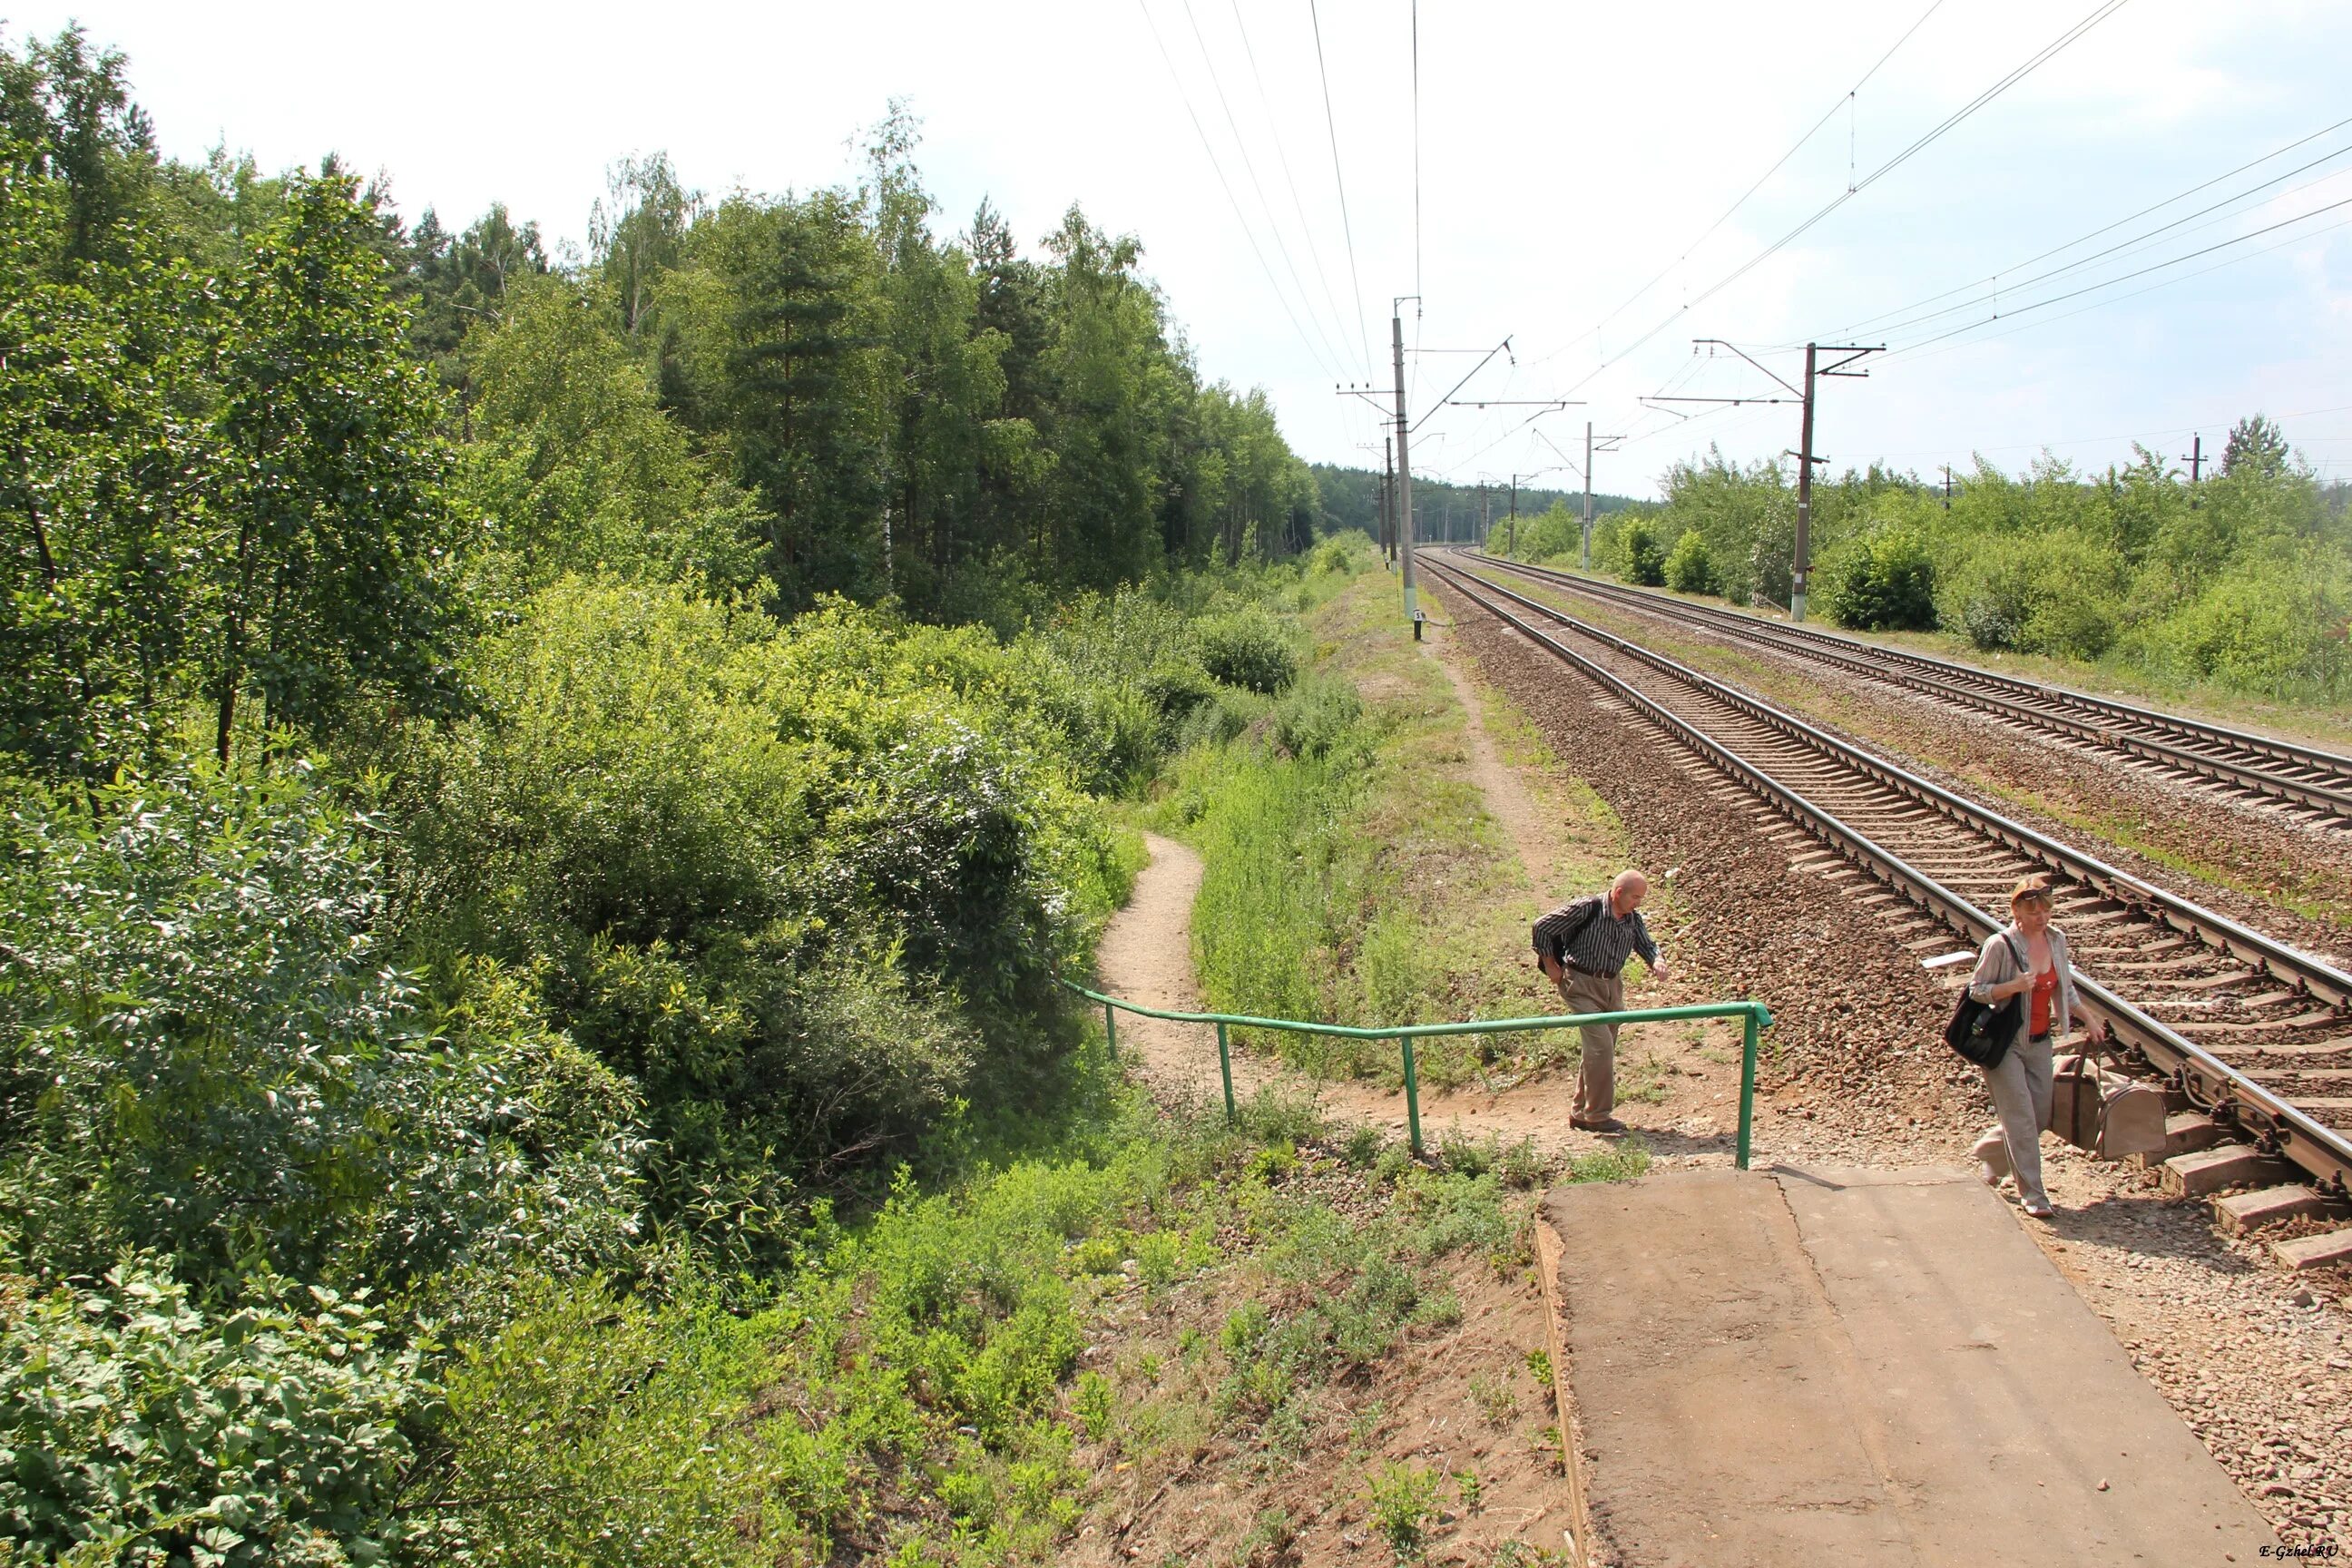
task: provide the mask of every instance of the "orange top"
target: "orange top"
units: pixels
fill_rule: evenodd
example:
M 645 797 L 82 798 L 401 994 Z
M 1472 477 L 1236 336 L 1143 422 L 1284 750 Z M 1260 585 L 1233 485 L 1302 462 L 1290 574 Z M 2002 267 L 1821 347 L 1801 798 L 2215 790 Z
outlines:
M 2054 965 L 2036 975 L 2031 994 L 2029 1035 L 2041 1036 L 2050 1033 L 2052 1026 L 2053 1007 L 2057 987 Z

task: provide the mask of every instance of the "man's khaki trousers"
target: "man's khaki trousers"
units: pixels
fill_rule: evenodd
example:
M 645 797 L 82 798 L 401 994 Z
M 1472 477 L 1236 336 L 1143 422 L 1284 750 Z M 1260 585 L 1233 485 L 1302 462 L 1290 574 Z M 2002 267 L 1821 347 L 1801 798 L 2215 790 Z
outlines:
M 1582 1047 L 1578 1083 L 1571 1112 L 1578 1119 L 1597 1120 L 1611 1117 L 1614 1103 L 1614 1054 L 1618 1029 L 1613 1024 L 1581 1027 Z M 1605 1013 L 1623 1010 L 1622 975 L 1598 976 L 1567 966 L 1559 989 L 1570 1013 Z

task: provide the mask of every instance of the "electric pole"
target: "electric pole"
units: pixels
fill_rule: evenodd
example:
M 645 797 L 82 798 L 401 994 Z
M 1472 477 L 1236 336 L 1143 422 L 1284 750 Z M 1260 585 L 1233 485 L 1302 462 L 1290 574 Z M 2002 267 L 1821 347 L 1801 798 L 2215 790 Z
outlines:
M 1950 465 L 1947 464 L 1943 466 L 1944 478 L 1942 509 L 1948 512 L 1951 503 L 1953 486 L 1953 476 Z
M 2202 457 L 2201 452 L 2201 433 L 2195 436 L 2192 440 L 2192 452 L 2183 456 L 2183 460 L 2189 462 L 2191 472 L 2190 476 L 2192 487 L 2198 484 L 2201 476 Z
M 1596 453 L 1613 452 L 1624 437 L 1621 434 L 1597 437 L 1601 444 L 1597 446 L 1591 422 L 1587 422 L 1585 459 L 1581 471 L 1584 490 L 1581 531 L 1580 566 L 1584 571 L 1591 571 L 1591 539 L 1594 522 L 1593 500 L 1593 458 Z
M 1594 441 L 1592 422 L 1588 419 L 1586 427 L 1585 458 L 1582 473 L 1584 493 L 1581 522 L 1580 569 L 1589 572 L 1591 568 L 1591 548 L 1593 519 L 1592 501 L 1592 466 Z
M 1402 352 L 1400 299 L 1392 302 L 1392 353 L 1396 430 L 1398 521 L 1403 606 L 1417 641 L 1422 636 L 1422 621 L 1417 598 L 1413 557 L 1413 529 L 1405 378 Z
M 1885 345 L 1869 346 L 1807 344 L 1801 391 L 1726 340 L 1702 339 L 1694 342 L 1727 348 L 1796 395 L 1795 399 L 1774 397 L 1653 396 L 1643 401 L 1656 405 L 1686 401 L 1724 405 L 1787 403 L 1793 400 L 1801 403 L 1801 446 L 1796 454 L 1800 462 L 1798 505 L 1792 566 L 1790 619 L 1800 623 L 1805 621 L 1810 565 L 1810 529 L 1813 465 L 1823 460 L 1813 456 L 1816 377 L 1839 376 L 1866 379 L 1868 373 L 1843 368 L 1872 353 L 1885 353 Z M 1826 364 L 1818 363 L 1822 353 L 1844 356 Z
M 1486 484 L 1482 480 L 1479 487 L 1481 526 L 1476 544 L 1479 549 L 1485 549 L 1490 537 L 1490 519 L 1489 501 Z
M 1810 555 L 1810 528 L 1811 501 L 1817 344 L 1809 342 L 1806 346 L 1801 437 L 1799 484 L 1792 571 L 1791 621 L 1801 624 L 1806 619 Z
M 1395 567 L 1397 556 L 1395 510 L 1394 441 L 1392 437 L 1384 438 L 1384 468 L 1382 485 L 1381 545 L 1391 571 Z

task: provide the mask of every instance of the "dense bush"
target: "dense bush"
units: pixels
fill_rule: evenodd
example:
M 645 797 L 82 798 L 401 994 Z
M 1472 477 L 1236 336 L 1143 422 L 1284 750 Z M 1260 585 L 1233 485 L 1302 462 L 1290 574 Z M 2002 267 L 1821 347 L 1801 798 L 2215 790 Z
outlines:
M 1716 592 L 1717 580 L 1705 538 L 1696 529 L 1685 531 L 1666 556 L 1662 570 L 1664 584 L 1680 593 L 1701 594 Z
M 1639 518 L 1623 522 L 1617 531 L 1615 539 L 1617 569 L 1625 581 L 1643 586 L 1664 586 L 1665 556 L 1654 526 Z
M 1296 679 L 1298 660 L 1288 632 L 1279 620 L 1261 608 L 1251 607 L 1202 620 L 1198 628 L 1200 657 L 1209 675 L 1228 684 L 1268 695 L 1279 693 Z
M 220 1568 L 339 1568 L 373 1563 L 426 1543 L 437 1526 L 405 1521 L 399 1506 L 416 1456 L 407 1429 L 427 1411 L 435 1393 L 421 1374 L 419 1349 L 387 1349 L 383 1326 L 366 1301 L 273 1279 L 259 1282 L 233 1311 L 208 1313 L 166 1267 L 134 1260 L 97 1281 L 24 1295 L 20 1280 L 0 1292 L 0 1539 L 37 1561 Z
M 2246 565 L 2224 576 L 2203 594 L 2165 617 L 2134 630 L 2127 646 L 2148 666 L 2182 677 L 2217 680 L 2238 689 L 2287 696 L 2308 691 L 2342 691 L 2352 688 L 2352 645 L 2347 645 L 2347 624 L 2352 621 L 2352 574 L 2338 567 L 2331 580 L 2328 563 L 2314 558 L 2301 572 L 2291 566 Z
M 1055 967 L 1074 962 L 1123 889 L 1125 867 L 1105 820 L 1076 787 L 1054 666 L 979 634 L 912 627 L 841 606 L 805 615 L 788 629 L 659 587 L 566 583 L 542 593 L 515 629 L 484 642 L 470 666 L 484 712 L 461 726 L 417 731 L 399 765 L 412 939 L 433 952 L 483 952 L 539 976 L 555 1022 L 645 1092 L 655 1211 L 724 1250 L 774 1255 L 788 1247 L 808 1187 L 829 1192 L 905 1158 L 966 1099 L 1014 1104 L 1055 1054 L 1033 1021 L 1050 1009 Z
M 1947 576 L 1937 596 L 1944 626 L 1963 632 L 1977 647 L 1988 649 L 2008 648 L 2086 660 L 2098 658 L 2114 645 L 2125 610 L 2125 576 L 2116 558 L 2079 534 L 2062 532 L 2025 538 L 1989 538 L 1976 542 Z
M 634 1224 L 628 1092 L 475 972 L 449 1001 L 461 1016 L 439 1019 L 382 941 L 375 824 L 333 805 L 297 770 L 250 779 L 200 770 L 84 795 L 26 790 L 15 800 L 0 875 L 0 946 L 9 968 L 0 1004 L 0 1250 L 49 1276 L 98 1273 L 128 1247 L 168 1253 L 184 1279 L 206 1284 L 258 1263 L 308 1279 L 409 1280 L 487 1251 L 603 1257 Z
M 1937 625 L 1934 560 L 1925 539 L 1910 530 L 1888 526 L 1852 542 L 1832 556 L 1822 574 L 1822 606 L 1836 624 L 1861 630 L 1926 630 Z

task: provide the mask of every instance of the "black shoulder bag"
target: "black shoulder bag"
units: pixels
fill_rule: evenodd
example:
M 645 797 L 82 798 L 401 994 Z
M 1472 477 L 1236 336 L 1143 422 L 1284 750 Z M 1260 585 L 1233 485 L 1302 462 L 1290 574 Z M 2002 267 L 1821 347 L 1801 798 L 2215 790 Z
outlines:
M 1966 1060 L 1988 1070 L 1997 1067 L 2004 1058 L 2020 1025 L 2024 997 L 2015 994 L 1996 1004 L 1979 1002 L 1965 991 L 1944 1033 L 1944 1041 Z M 2027 963 L 2011 939 L 2002 935 L 2022 973 Z

